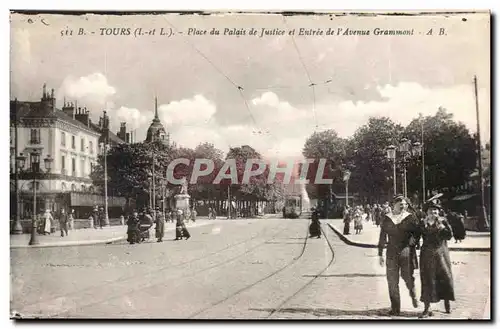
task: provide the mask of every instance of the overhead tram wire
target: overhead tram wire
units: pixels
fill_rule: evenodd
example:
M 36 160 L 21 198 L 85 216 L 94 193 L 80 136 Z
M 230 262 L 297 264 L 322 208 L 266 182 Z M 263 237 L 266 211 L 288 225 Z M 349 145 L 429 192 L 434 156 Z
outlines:
M 306 73 L 309 83 L 309 87 L 312 87 L 313 99 L 313 112 L 315 123 L 315 131 L 318 127 L 318 121 L 316 113 L 316 100 L 314 86 L 316 85 L 312 80 L 309 72 L 296 43 L 295 38 L 292 34 L 291 39 L 292 37 L 292 42 L 296 51 L 298 55 L 298 57 Z M 283 20 L 283 22 L 286 28 L 289 29 L 285 16 L 282 16 Z
M 248 112 L 256 130 L 252 132 L 255 135 L 269 134 L 275 141 L 278 141 L 275 135 L 271 134 L 269 130 L 264 131 L 258 126 L 254 116 L 243 93 L 244 88 L 236 83 L 217 66 L 204 54 L 196 47 L 181 33 L 185 42 L 192 48 L 214 68 L 218 72 L 223 76 L 235 87 L 236 87 L 241 97 Z M 163 17 L 168 25 L 179 35 L 178 30 L 164 15 Z M 205 123 L 208 124 L 212 119 L 212 117 Z
M 178 29 L 164 16 L 163 17 L 169 26 L 178 34 L 182 35 L 185 42 L 192 48 L 203 58 L 218 72 L 235 87 L 238 91 L 244 102 L 246 108 L 253 122 L 256 129 L 260 130 L 257 124 L 254 116 L 250 109 L 246 100 L 242 92 L 243 88 L 237 84 L 216 65 L 193 44 L 182 34 L 178 33 Z

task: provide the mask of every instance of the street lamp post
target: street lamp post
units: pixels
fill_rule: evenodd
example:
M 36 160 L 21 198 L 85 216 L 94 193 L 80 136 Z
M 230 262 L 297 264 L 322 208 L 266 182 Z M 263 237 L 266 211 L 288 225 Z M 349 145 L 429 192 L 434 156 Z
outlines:
M 403 165 L 402 182 L 403 180 L 402 188 L 404 197 L 406 198 L 408 194 L 407 187 L 407 164 L 409 156 L 420 156 L 422 153 L 422 145 L 419 141 L 412 144 L 410 140 L 406 138 L 402 138 L 400 142 L 398 151 L 399 151 L 403 159 Z M 398 194 L 397 193 L 396 184 L 396 148 L 394 145 L 390 145 L 387 149 L 387 158 L 393 161 L 394 195 Z M 425 194 L 423 197 L 425 198 Z
M 402 138 L 399 145 L 399 151 L 401 152 L 403 159 L 403 194 L 406 199 L 407 196 L 407 157 L 410 151 L 411 146 L 411 142 L 406 138 Z
M 348 205 L 348 184 L 351 173 L 349 170 L 345 170 L 344 174 L 345 188 L 346 192 L 345 201 L 347 207 Z
M 422 191 L 423 193 L 421 199 L 422 205 L 422 207 L 425 201 L 425 176 L 424 157 L 423 146 L 424 145 L 419 142 L 414 142 L 412 146 L 411 151 L 412 156 L 417 157 L 422 157 Z
M 421 128 L 421 143 L 420 147 L 422 166 L 422 196 L 421 200 L 423 206 L 424 203 L 426 198 L 425 175 L 425 162 L 424 141 L 424 120 L 422 115 L 420 112 L 419 120 L 420 118 Z
M 397 193 L 396 176 L 396 147 L 393 145 L 391 145 L 386 148 L 387 153 L 387 158 L 393 162 L 393 189 L 394 197 Z
M 20 215 L 20 191 L 18 182 L 19 180 L 19 172 L 24 169 L 26 158 L 23 153 L 20 153 L 16 158 L 16 168 L 15 172 L 16 178 L 15 176 L 16 186 L 15 185 L 16 193 L 16 213 L 14 226 L 13 230 L 13 234 L 21 234 L 23 233 L 23 229 L 21 224 Z
M 108 207 L 108 184 L 107 163 L 107 153 L 108 143 L 102 142 L 104 143 L 101 143 L 102 152 L 104 159 L 104 195 L 105 193 L 104 200 L 104 214 L 105 226 L 109 226 Z
M 33 213 L 32 222 L 31 237 L 28 245 L 38 245 L 39 243 L 36 228 L 37 220 L 36 222 L 37 212 L 37 184 L 36 177 L 40 170 L 40 156 L 41 152 L 35 149 L 31 154 L 31 167 L 33 175 Z M 47 172 L 51 170 L 51 166 L 53 159 L 48 155 L 44 162 Z
M 47 156 L 44 160 L 45 167 L 48 174 L 51 172 L 53 159 L 50 155 L 47 155 Z M 51 181 L 50 177 L 47 177 L 48 181 L 49 189 L 50 192 L 51 190 Z M 49 203 L 51 206 L 51 211 L 52 209 L 52 204 L 50 198 L 49 199 Z

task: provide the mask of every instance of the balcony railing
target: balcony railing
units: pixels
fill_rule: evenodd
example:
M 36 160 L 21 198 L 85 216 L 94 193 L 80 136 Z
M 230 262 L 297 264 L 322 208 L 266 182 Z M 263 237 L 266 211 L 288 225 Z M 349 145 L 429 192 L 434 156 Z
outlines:
M 31 138 L 29 141 L 29 143 L 33 145 L 37 145 L 41 144 L 41 139 L 39 138 Z

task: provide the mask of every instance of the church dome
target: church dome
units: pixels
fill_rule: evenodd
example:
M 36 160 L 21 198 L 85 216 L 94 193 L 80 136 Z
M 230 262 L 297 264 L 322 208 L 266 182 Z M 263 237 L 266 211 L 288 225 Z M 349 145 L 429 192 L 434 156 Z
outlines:
M 155 116 L 147 132 L 146 139 L 145 141 L 149 143 L 151 142 L 160 141 L 165 143 L 169 143 L 169 137 L 164 127 L 159 118 L 158 113 L 157 103 L 157 99 L 155 97 Z

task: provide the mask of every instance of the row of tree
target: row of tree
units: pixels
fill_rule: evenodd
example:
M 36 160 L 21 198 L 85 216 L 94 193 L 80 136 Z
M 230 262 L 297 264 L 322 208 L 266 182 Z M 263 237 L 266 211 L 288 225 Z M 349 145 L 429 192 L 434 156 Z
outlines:
M 327 159 L 327 165 L 323 177 L 333 179 L 333 185 L 308 185 L 308 191 L 311 198 L 330 200 L 333 191 L 338 192 L 344 190 L 343 172 L 350 170 L 349 190 L 357 194 L 366 202 L 378 202 L 392 194 L 393 186 L 393 170 L 392 163 L 387 157 L 387 146 L 392 145 L 398 146 L 403 137 L 423 143 L 425 158 L 426 191 L 432 191 L 453 188 L 464 184 L 476 167 L 476 139 L 462 123 L 455 122 L 452 115 L 441 107 L 434 116 L 414 118 L 405 128 L 385 117 L 371 117 L 367 124 L 359 128 L 351 138 L 341 138 L 333 129 L 314 133 L 305 142 L 302 152 L 305 158 L 317 160 L 310 166 L 307 179 L 314 180 L 319 159 Z M 215 167 L 211 174 L 199 178 L 196 184 L 188 184 L 188 192 L 193 199 L 226 200 L 229 193 L 238 200 L 269 200 L 282 201 L 284 196 L 283 175 L 278 175 L 272 184 L 267 184 L 269 165 L 262 174 L 251 178 L 250 184 L 230 184 L 230 179 L 224 179 L 218 184 L 212 184 L 220 170 L 228 170 L 224 165 L 226 159 L 235 159 L 238 179 L 241 182 L 247 159 L 262 159 L 261 153 L 247 145 L 230 149 L 224 159 L 223 151 L 208 143 L 202 143 L 193 149 L 155 143 L 118 144 L 111 148 L 107 154 L 108 178 L 108 191 L 113 195 L 143 200 L 142 204 L 146 204 L 152 190 L 153 165 L 155 176 L 155 196 L 161 197 L 165 188 L 173 195 L 179 192 L 180 186 L 169 183 L 165 178 L 167 168 L 171 161 L 178 158 L 189 158 L 189 165 L 180 164 L 175 167 L 174 177 L 178 179 L 184 177 L 190 181 L 195 159 L 211 159 L 214 163 Z M 422 193 L 422 157 L 409 157 L 406 162 L 408 194 L 420 200 Z M 103 187 L 103 157 L 93 169 L 92 177 L 95 185 Z M 398 193 L 402 193 L 402 179 L 403 157 L 398 153 L 396 158 L 398 171 Z M 491 166 L 486 163 L 487 174 L 491 171 Z
M 303 150 L 304 158 L 330 158 L 330 171 L 334 182 L 331 187 L 317 186 L 310 190 L 320 198 L 327 199 L 330 191 L 344 191 L 343 171 L 350 170 L 349 190 L 359 195 L 361 199 L 367 202 L 379 202 L 393 193 L 393 162 L 387 158 L 387 148 L 391 145 L 398 147 L 403 137 L 413 142 L 423 143 L 426 191 L 452 191 L 466 182 L 477 166 L 477 146 L 475 136 L 470 133 L 464 124 L 453 120 L 453 115 L 440 107 L 435 116 L 419 117 L 414 119 L 405 127 L 395 123 L 386 117 L 371 117 L 367 124 L 359 128 L 351 138 L 340 138 L 335 131 L 331 130 L 313 133 L 306 141 Z M 422 156 L 410 156 L 406 158 L 408 195 L 421 201 L 422 191 Z M 402 193 L 402 173 L 404 166 L 404 159 L 397 150 L 396 156 L 397 172 L 397 193 Z
M 188 192 L 194 200 L 198 199 L 209 200 L 227 200 L 229 193 L 234 199 L 251 201 L 276 200 L 281 200 L 283 196 L 283 187 L 279 181 L 280 175 L 272 184 L 268 184 L 269 166 L 266 167 L 263 173 L 250 178 L 249 184 L 232 184 L 229 178 L 224 178 L 217 184 L 213 183 L 215 179 L 221 170 L 229 177 L 230 169 L 224 166 L 227 159 L 234 159 L 236 164 L 238 182 L 242 181 L 246 163 L 248 159 L 262 159 L 261 154 L 251 147 L 246 145 L 230 149 L 224 159 L 223 152 L 210 143 L 203 143 L 194 148 L 179 148 L 159 142 L 151 143 L 120 144 L 112 147 L 107 153 L 108 191 L 110 195 L 122 196 L 129 200 L 133 199 L 137 200 L 139 205 L 145 205 L 153 193 L 159 199 L 165 196 L 170 197 L 180 192 L 181 185 L 173 183 L 166 179 L 168 166 L 173 160 L 181 158 L 189 160 L 189 164 L 176 164 L 173 174 L 174 179 L 181 179 L 185 177 L 188 184 Z M 199 177 L 194 185 L 190 183 L 196 159 L 211 159 L 214 164 L 214 170 L 208 175 Z M 96 186 L 104 188 L 104 157 L 100 156 L 97 165 L 93 167 L 91 176 Z M 200 170 L 206 170 L 208 165 L 202 164 Z M 251 170 L 257 170 L 256 164 Z M 153 176 L 155 185 L 153 192 Z

